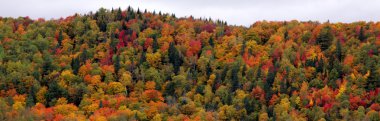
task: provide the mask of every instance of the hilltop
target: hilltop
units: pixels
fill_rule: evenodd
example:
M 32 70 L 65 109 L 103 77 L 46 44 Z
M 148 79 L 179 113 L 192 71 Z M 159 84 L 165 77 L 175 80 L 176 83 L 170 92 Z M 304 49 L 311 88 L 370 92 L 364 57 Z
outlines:
M 310 120 L 379 120 L 380 102 L 379 94 L 380 78 L 380 22 L 331 23 L 288 21 L 257 21 L 249 27 L 227 25 L 227 21 L 188 17 L 177 17 L 173 14 L 135 10 L 130 7 L 124 10 L 120 9 L 109 10 L 102 8 L 97 11 L 82 15 L 78 14 L 59 19 L 48 20 L 40 19 L 34 20 L 27 17 L 13 18 L 0 18 L 0 120 L 158 120 Z

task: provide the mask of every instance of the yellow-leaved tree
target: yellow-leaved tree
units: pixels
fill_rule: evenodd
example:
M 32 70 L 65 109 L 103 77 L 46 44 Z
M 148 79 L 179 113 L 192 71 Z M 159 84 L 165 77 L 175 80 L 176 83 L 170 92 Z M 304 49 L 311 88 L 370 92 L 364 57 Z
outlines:
M 124 93 L 126 91 L 126 87 L 125 86 L 124 87 L 122 83 L 118 82 L 110 82 L 108 85 L 108 90 L 107 90 L 109 94 L 115 94 Z

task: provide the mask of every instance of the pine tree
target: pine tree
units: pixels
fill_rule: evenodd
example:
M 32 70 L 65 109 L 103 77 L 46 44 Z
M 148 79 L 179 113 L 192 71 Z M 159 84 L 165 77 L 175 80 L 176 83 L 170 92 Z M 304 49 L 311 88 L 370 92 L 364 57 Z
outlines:
M 176 86 L 175 82 L 171 81 L 172 82 L 168 82 L 165 87 L 166 87 L 164 91 L 164 95 L 167 96 L 175 96 L 175 90 Z
M 234 92 L 235 92 L 235 90 L 239 88 L 239 81 L 238 74 L 240 69 L 240 65 L 241 64 L 237 63 L 233 65 L 231 72 L 231 82 L 232 86 L 231 91 Z
M 289 34 L 287 29 L 286 31 L 285 29 L 284 36 L 285 41 L 289 39 L 289 35 L 287 34 Z
M 243 99 L 245 110 L 246 108 L 247 114 L 253 113 L 251 112 L 254 112 L 255 109 L 254 102 L 256 100 L 251 97 L 248 96 Z
M 125 21 L 122 21 L 122 30 L 127 30 L 128 29 L 125 23 Z
M 39 68 L 35 68 L 32 74 L 34 78 L 38 81 L 41 81 L 41 74 L 39 70 Z
M 262 64 L 260 64 L 257 70 L 256 77 L 257 81 L 260 77 L 261 79 L 261 72 Z
M 54 59 L 52 59 L 50 54 L 46 53 L 44 53 L 43 60 L 44 61 L 43 64 L 43 75 L 48 75 L 51 70 L 53 70 L 53 64 L 52 66 L 53 60 Z
M 140 9 L 138 8 L 136 13 L 139 14 L 141 14 Z
M 336 51 L 335 55 L 336 53 L 336 57 L 341 63 L 342 57 L 342 49 L 340 41 L 337 41 L 336 46 Z
M 116 55 L 114 63 L 114 69 L 116 74 L 118 74 L 120 67 L 120 55 Z
M 62 31 L 59 31 L 58 40 L 57 38 L 58 44 L 58 45 L 60 48 L 62 44 L 63 36 Z
M 244 55 L 246 46 L 246 41 L 243 41 L 243 46 L 242 44 L 240 55 Z
M 71 62 L 71 66 L 74 74 L 78 74 L 78 71 L 80 67 L 80 62 L 79 58 L 73 58 Z
M 158 48 L 159 50 L 159 45 L 157 41 L 157 37 L 155 35 L 153 38 L 153 43 L 152 48 L 153 46 L 153 52 L 157 52 Z
M 364 28 L 362 27 L 361 26 L 360 31 L 358 37 L 359 40 L 361 41 L 365 41 L 366 40 L 365 31 L 364 33 Z
M 182 64 L 182 59 L 179 55 L 179 51 L 176 48 L 173 42 L 172 43 L 171 42 L 168 50 L 169 52 L 169 62 L 173 64 L 175 74 L 178 74 L 178 72 L 180 68 L 180 67 Z
M 84 63 L 89 57 L 89 53 L 88 53 L 87 49 L 84 49 L 80 56 L 80 62 Z
M 122 12 L 120 7 L 119 7 L 116 14 L 116 20 L 120 21 L 121 19 L 122 21 Z
M 132 10 L 131 6 L 128 6 L 127 11 L 128 12 L 132 11 Z
M 46 92 L 45 97 L 47 101 L 49 106 L 51 106 L 55 105 L 56 98 L 57 99 L 61 97 L 69 98 L 68 97 L 68 93 L 66 89 L 64 89 L 58 85 L 58 83 L 54 80 L 52 80 L 54 81 L 49 84 L 47 94 Z
M 108 22 L 106 14 L 106 9 L 102 8 L 101 7 L 97 13 L 96 20 L 97 20 L 97 24 L 99 27 L 100 31 L 105 32 L 107 29 L 107 22 Z
M 318 61 L 318 65 L 316 69 L 317 69 L 317 73 L 322 72 L 323 72 L 324 67 L 324 63 L 323 59 L 321 59 Z
M 99 102 L 99 108 L 103 108 L 103 103 L 101 99 Z
M 275 69 L 273 68 L 275 67 L 273 67 L 269 69 L 266 79 L 266 83 L 264 85 L 264 89 L 266 93 L 266 99 L 269 103 L 270 98 L 271 100 L 272 92 L 272 88 L 276 73 Z
M 209 45 L 212 47 L 214 47 L 214 44 L 213 39 L 214 38 L 210 37 L 208 43 L 209 41 Z
M 224 82 L 227 74 L 228 69 L 227 66 L 224 66 L 223 70 L 220 76 L 222 82 Z
M 130 18 L 128 19 L 135 19 L 135 13 L 133 11 L 129 12 L 129 14 Z
M 139 64 L 139 65 L 143 64 L 146 60 L 146 53 L 147 52 L 143 51 L 140 57 Z
M 209 61 L 208 64 L 206 66 L 206 74 L 208 78 L 210 76 L 212 72 L 212 69 Z
M 285 94 L 287 94 L 288 84 L 287 86 L 287 81 L 285 80 L 281 80 L 280 83 L 280 93 Z
M 380 86 L 380 83 L 379 76 L 376 70 L 380 67 L 378 66 L 377 65 L 373 60 L 368 60 L 367 64 L 365 65 L 368 66 L 369 69 L 368 69 L 370 73 L 368 78 L 367 87 L 368 90 L 373 90 Z
M 27 107 L 31 107 L 35 105 L 36 95 L 37 90 L 36 89 L 34 86 L 31 86 L 30 90 L 29 88 L 29 94 L 27 95 L 26 104 Z
M 333 35 L 331 31 L 331 28 L 328 26 L 327 26 L 323 28 L 316 39 L 316 43 L 319 45 L 320 45 L 322 51 L 326 50 L 330 46 L 333 39 Z

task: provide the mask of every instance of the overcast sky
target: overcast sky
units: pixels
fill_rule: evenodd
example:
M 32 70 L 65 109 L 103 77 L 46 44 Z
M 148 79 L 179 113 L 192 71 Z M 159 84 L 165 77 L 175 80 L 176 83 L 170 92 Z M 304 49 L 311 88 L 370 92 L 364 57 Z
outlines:
M 64 17 L 78 13 L 84 14 L 90 11 L 95 11 L 102 7 L 111 9 L 120 7 L 124 9 L 129 5 L 136 9 L 138 8 L 153 11 L 153 10 L 171 13 L 175 13 L 177 17 L 189 16 L 192 15 L 197 18 L 202 17 L 210 17 L 214 19 L 221 19 L 226 21 L 232 25 L 241 25 L 248 26 L 258 20 L 280 21 L 287 20 L 292 20 L 309 21 L 307 20 L 326 22 L 324 21 L 330 20 L 330 22 L 350 22 L 363 20 L 368 21 L 379 21 L 380 17 L 380 0 L 0 0 L 0 16 L 7 17 L 11 17 L 28 16 L 32 18 L 43 18 L 47 19 Z

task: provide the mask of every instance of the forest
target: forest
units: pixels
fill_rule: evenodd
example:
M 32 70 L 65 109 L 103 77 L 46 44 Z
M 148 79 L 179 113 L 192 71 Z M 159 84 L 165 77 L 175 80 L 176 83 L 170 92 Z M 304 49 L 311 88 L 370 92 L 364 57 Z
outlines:
M 230 25 L 225 21 L 209 18 L 177 17 L 173 14 L 129 8 L 107 9 L 101 7 L 98 11 L 47 20 L 24 17 L 0 17 L 0 120 L 28 121 L 32 120 L 63 121 L 81 120 L 102 121 L 118 121 L 122 120 L 135 121 L 212 121 L 216 120 L 267 121 L 330 121 L 335 120 L 380 121 L 380 22 L 368 22 L 362 21 L 347 23 L 336 23 L 313 21 L 256 21 L 250 27 Z

